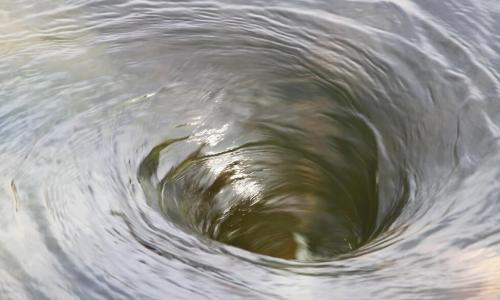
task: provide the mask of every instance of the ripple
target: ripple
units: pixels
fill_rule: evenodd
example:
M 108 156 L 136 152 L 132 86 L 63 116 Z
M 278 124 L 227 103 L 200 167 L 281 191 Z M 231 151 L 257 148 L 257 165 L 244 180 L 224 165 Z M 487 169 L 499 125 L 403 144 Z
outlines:
M 6 268 L 0 275 L 0 292 L 8 298 L 73 298 L 98 299 L 219 298 L 225 294 L 238 298 L 324 299 L 329 298 L 462 298 L 493 299 L 498 295 L 499 218 L 499 107 L 498 8 L 488 1 L 419 1 L 250 1 L 182 1 L 170 2 L 122 0 L 61 3 L 14 4 L 7 1 L 0 13 L 5 43 L 0 48 L 0 159 L 0 225 L 0 261 Z

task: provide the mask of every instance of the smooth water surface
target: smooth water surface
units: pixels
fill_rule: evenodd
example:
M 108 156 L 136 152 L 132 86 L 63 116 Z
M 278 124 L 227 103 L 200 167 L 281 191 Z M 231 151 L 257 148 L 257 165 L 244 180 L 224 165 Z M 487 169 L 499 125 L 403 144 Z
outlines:
M 0 11 L 0 299 L 470 299 L 499 299 L 500 289 L 500 2 L 493 0 L 424 0 L 162 1 L 118 0 L 62 1 L 1 1 Z

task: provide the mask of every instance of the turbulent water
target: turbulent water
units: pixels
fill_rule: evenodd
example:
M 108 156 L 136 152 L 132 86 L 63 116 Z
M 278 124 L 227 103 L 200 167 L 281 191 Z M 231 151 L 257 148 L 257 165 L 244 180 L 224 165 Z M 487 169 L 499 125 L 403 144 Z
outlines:
M 105 0 L 78 1 L 1 1 L 0 15 L 0 299 L 500 299 L 500 2 L 493 0 L 423 0 L 177 1 Z

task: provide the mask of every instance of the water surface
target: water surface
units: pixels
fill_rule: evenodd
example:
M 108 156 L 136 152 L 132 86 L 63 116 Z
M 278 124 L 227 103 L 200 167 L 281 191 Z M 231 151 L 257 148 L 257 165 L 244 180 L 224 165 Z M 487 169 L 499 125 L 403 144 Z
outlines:
M 397 1 L 135 1 L 3 1 L 0 5 L 0 289 L 1 299 L 218 299 L 234 298 L 305 299 L 497 299 L 500 295 L 500 17 L 500 4 L 493 0 Z

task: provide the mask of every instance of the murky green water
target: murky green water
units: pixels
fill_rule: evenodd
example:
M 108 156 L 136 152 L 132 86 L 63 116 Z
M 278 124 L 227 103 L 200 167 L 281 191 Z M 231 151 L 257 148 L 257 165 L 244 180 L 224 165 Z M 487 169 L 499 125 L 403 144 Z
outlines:
M 398 1 L 2 1 L 0 11 L 0 299 L 471 299 L 498 299 L 500 295 L 500 4 L 492 0 Z

